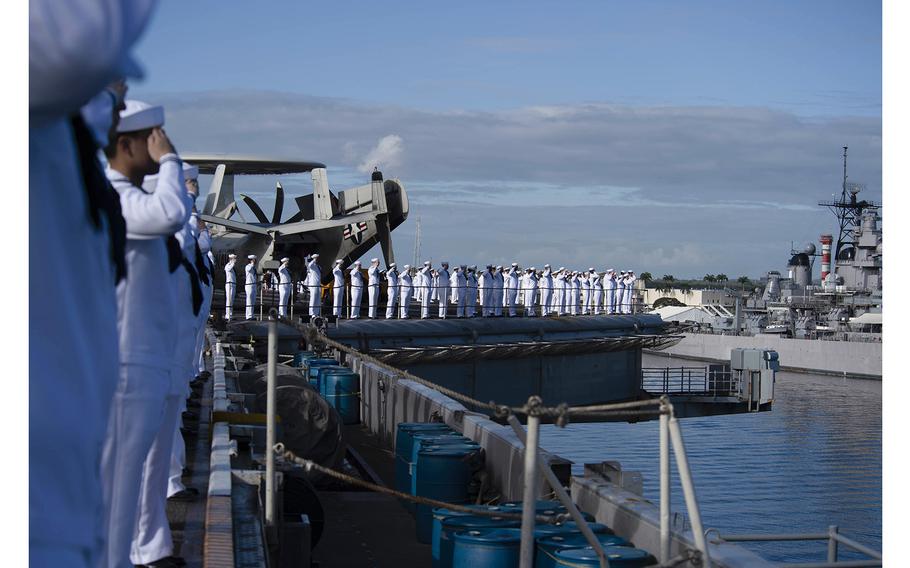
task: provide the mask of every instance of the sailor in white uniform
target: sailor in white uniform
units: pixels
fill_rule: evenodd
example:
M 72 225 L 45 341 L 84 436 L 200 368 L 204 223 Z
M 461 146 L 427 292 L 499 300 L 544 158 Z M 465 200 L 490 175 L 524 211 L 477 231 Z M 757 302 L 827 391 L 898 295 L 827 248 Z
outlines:
M 394 317 L 399 296 L 399 278 L 397 270 L 397 264 L 393 262 L 388 265 L 388 269 L 386 273 L 387 285 L 387 300 L 386 319 L 391 319 Z
M 554 290 L 552 302 L 553 302 L 553 310 L 560 316 L 565 314 L 565 278 L 566 276 L 564 267 L 560 267 L 555 273 L 553 279 L 553 286 Z
M 245 268 L 245 305 L 246 309 L 245 314 L 246 320 L 254 320 L 254 308 L 257 296 L 258 278 L 258 273 L 256 267 L 256 255 L 251 254 L 247 256 L 249 261 Z
M 462 265 L 454 268 L 450 278 L 451 296 L 452 303 L 456 305 L 456 318 L 461 318 L 465 317 L 465 305 L 467 297 L 467 285 L 466 266 Z
M 571 315 L 577 315 L 577 309 L 578 307 L 580 286 L 578 283 L 578 273 L 574 271 L 570 271 L 566 280 L 568 304 L 568 313 Z
M 591 283 L 589 279 L 589 272 L 581 272 L 579 277 L 580 279 L 581 293 L 580 297 L 581 301 L 581 312 L 583 315 L 587 315 L 591 313 L 591 303 L 592 299 L 591 288 Z
M 279 277 L 279 317 L 287 317 L 288 311 L 288 304 L 291 296 L 292 286 L 292 281 L 289 267 L 290 257 L 285 257 L 280 260 L 281 263 L 278 271 Z
M 319 255 L 315 253 L 305 258 L 307 269 L 306 281 L 309 291 L 310 296 L 309 303 L 309 316 L 321 316 L 321 269 L 318 264 L 317 260 Z
M 233 318 L 233 306 L 236 289 L 236 275 L 234 271 L 237 255 L 235 254 L 228 254 L 229 261 L 224 265 L 225 279 L 225 319 L 229 321 Z
M 616 313 L 624 313 L 624 305 L 626 293 L 627 276 L 625 271 L 621 271 L 617 279 L 616 305 Z
M 399 310 L 401 319 L 408 319 L 410 304 L 413 294 L 411 268 L 409 264 L 405 264 L 399 280 L 400 290 L 400 301 Z
M 493 315 L 500 318 L 503 314 L 503 309 L 505 302 L 505 290 L 503 268 L 501 265 L 497 265 L 493 275 L 493 285 L 492 289 L 493 297 Z
M 149 563 L 160 559 L 132 553 L 131 547 L 134 537 L 144 543 L 143 527 L 137 527 L 140 490 L 143 468 L 163 459 L 165 475 L 159 479 L 163 486 L 148 489 L 164 498 L 173 437 L 169 425 L 175 423 L 185 382 L 171 375 L 178 341 L 178 304 L 171 273 L 179 268 L 180 245 L 172 235 L 184 226 L 190 215 L 192 200 L 186 191 L 180 159 L 161 128 L 164 122 L 164 108 L 135 101 L 126 101 L 126 108 L 121 112 L 117 138 L 105 149 L 109 161 L 108 178 L 118 193 L 127 229 L 126 253 L 128 278 L 119 283 L 117 290 L 120 349 L 120 380 L 114 395 L 107 437 L 103 451 L 101 473 L 105 494 L 108 541 L 100 566 L 125 566 Z M 154 194 L 141 189 L 144 177 L 157 173 L 158 179 Z
M 380 279 L 379 258 L 372 258 L 368 270 L 368 317 L 374 320 L 377 316 L 377 308 L 379 299 L 380 287 Z
M 466 282 L 467 291 L 465 300 L 466 304 L 466 316 L 470 318 L 476 316 L 476 308 L 478 300 L 478 290 L 477 265 L 473 265 L 467 269 Z
M 592 293 L 592 309 L 595 316 L 600 314 L 603 301 L 603 285 L 601 280 L 601 276 L 592 266 L 589 270 L 589 275 Z
M 488 264 L 485 270 L 480 276 L 478 286 L 480 298 L 482 317 L 490 317 L 494 315 L 493 301 L 494 297 L 494 289 L 495 281 L 493 273 L 493 266 Z
M 550 264 L 545 264 L 539 283 L 539 287 L 541 299 L 541 316 L 547 316 L 552 312 L 553 298 L 553 280 Z
M 608 314 L 612 314 L 616 313 L 617 301 L 616 303 L 617 284 L 615 271 L 611 268 L 607 270 L 605 277 L 605 294 L 606 310 Z
M 345 284 L 344 274 L 342 268 L 343 259 L 336 259 L 335 263 L 332 270 L 333 280 L 333 315 L 339 318 L 343 317 L 343 304 Z
M 505 304 L 508 308 L 508 313 L 509 317 L 515 317 L 517 314 L 516 309 L 518 286 L 519 267 L 517 263 L 513 262 L 505 276 Z
M 418 270 L 418 274 L 415 278 L 414 286 L 419 294 L 421 305 L 421 319 L 427 319 L 429 316 L 429 307 L 433 292 L 432 280 L 431 275 L 432 265 L 429 261 L 425 261 L 422 268 Z
M 624 301 L 624 313 L 630 314 L 633 313 L 632 305 L 634 286 L 637 279 L 634 275 L 634 271 L 627 271 L 626 280 L 626 285 Z
M 364 285 L 363 277 L 361 271 L 362 266 L 361 262 L 357 259 L 350 270 L 351 286 L 351 296 L 350 319 L 358 319 L 360 314 L 362 299 Z
M 96 154 L 104 146 L 123 98 L 120 88 L 107 91 L 104 86 L 119 76 L 138 76 L 138 68 L 128 54 L 150 16 L 154 1 L 73 1 L 64 6 L 55 0 L 29 0 L 28 272 L 29 276 L 28 376 L 28 551 L 30 566 L 96 567 L 105 541 L 99 455 L 107 429 L 111 402 L 118 378 L 117 304 L 114 288 L 124 266 L 124 225 L 117 197 L 107 184 Z M 94 95 L 107 108 L 97 115 L 105 122 L 96 126 L 77 117 L 80 107 Z M 92 130 L 103 135 L 92 140 Z
M 447 308 L 451 284 L 449 270 L 449 263 L 444 261 L 437 273 L 436 282 L 434 289 L 436 293 L 439 304 L 438 317 L 445 320 L 447 314 Z
M 535 308 L 537 301 L 537 295 L 539 286 L 536 269 L 535 267 L 531 267 L 526 270 L 526 273 L 524 279 L 524 295 L 525 315 L 529 317 L 533 317 L 537 314 Z

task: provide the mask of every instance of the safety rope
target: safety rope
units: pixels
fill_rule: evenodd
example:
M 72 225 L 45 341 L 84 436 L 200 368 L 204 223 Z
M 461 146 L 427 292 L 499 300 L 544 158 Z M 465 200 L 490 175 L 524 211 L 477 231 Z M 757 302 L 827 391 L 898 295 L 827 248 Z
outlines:
M 303 466 L 304 470 L 308 472 L 313 470 L 349 484 L 376 492 L 386 494 L 418 504 L 431 506 L 469 514 L 518 520 L 522 520 L 522 514 L 495 510 L 476 508 L 466 505 L 447 502 L 402 492 L 355 477 L 321 465 L 313 461 L 298 456 L 293 452 L 286 449 L 282 443 L 278 443 L 272 448 L 276 455 L 290 462 Z M 558 514 L 556 515 L 535 515 L 535 519 L 538 523 L 559 524 L 572 518 L 567 514 Z

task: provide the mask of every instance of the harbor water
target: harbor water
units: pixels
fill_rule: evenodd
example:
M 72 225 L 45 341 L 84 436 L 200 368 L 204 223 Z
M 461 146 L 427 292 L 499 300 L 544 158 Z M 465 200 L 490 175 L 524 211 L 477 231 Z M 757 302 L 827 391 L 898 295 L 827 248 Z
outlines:
M 836 525 L 848 536 L 880 551 L 882 536 L 882 417 L 881 382 L 782 372 L 778 373 L 772 412 L 680 419 L 705 528 L 718 528 L 721 534 L 741 533 L 826 532 L 829 525 Z M 642 472 L 645 498 L 658 504 L 658 422 L 633 423 L 570 424 L 565 430 L 550 425 L 542 428 L 541 443 L 544 448 L 576 463 L 575 473 L 581 473 L 582 464 L 611 460 L 621 461 L 623 469 Z M 826 550 L 825 541 L 799 542 L 747 543 L 743 544 L 771 561 L 802 562 L 824 561 Z M 643 367 L 692 366 L 699 363 L 643 354 Z M 672 511 L 685 516 L 685 506 L 674 464 Z M 841 546 L 839 559 L 866 558 Z

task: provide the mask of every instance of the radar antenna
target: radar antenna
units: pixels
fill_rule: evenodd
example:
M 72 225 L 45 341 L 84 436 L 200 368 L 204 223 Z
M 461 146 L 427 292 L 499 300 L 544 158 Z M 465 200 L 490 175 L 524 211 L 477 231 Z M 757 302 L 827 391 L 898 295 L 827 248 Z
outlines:
M 837 217 L 839 225 L 839 233 L 834 255 L 835 265 L 840 258 L 841 250 L 851 247 L 855 250 L 857 246 L 856 237 L 856 230 L 861 221 L 863 211 L 880 209 L 880 205 L 870 201 L 862 200 L 857 200 L 857 194 L 864 190 L 865 186 L 859 183 L 848 183 L 847 168 L 847 154 L 848 146 L 843 146 L 843 169 L 842 192 L 839 201 L 818 202 L 820 206 L 826 207 Z

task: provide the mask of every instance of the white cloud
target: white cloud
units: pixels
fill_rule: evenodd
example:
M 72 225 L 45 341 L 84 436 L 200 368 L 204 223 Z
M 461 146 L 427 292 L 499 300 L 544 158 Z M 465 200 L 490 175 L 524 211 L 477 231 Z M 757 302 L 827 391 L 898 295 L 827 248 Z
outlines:
M 401 158 L 403 150 L 403 142 L 401 137 L 397 135 L 391 134 L 380 139 L 375 147 L 369 151 L 357 168 L 362 173 L 368 173 L 375 167 L 385 170 L 401 166 Z

